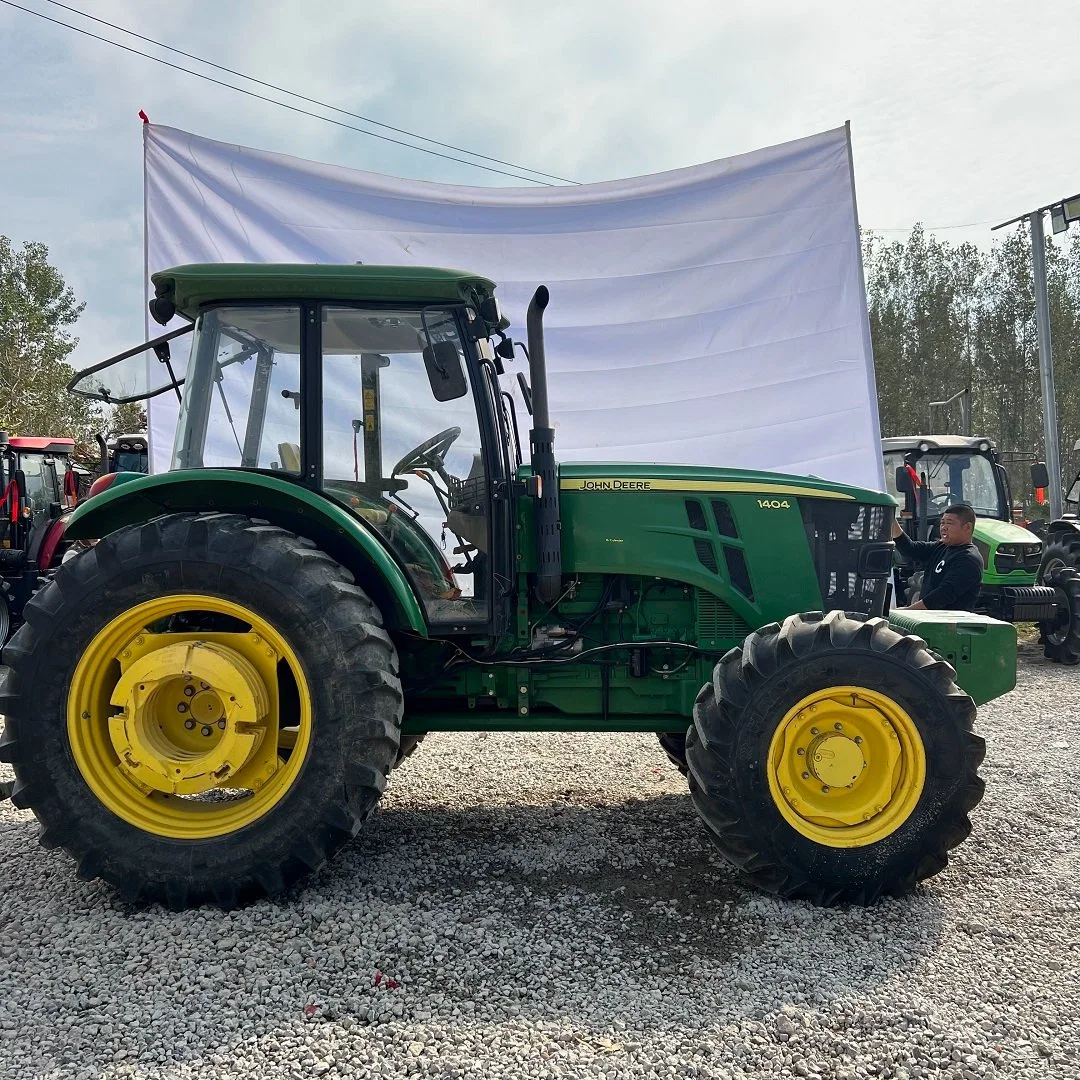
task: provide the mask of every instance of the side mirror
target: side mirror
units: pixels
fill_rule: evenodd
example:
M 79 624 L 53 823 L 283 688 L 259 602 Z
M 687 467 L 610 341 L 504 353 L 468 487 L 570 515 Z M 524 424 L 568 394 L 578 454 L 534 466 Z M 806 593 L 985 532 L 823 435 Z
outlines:
M 1033 488 L 1045 488 L 1049 486 L 1049 475 L 1045 463 L 1040 462 L 1036 462 L 1031 465 L 1030 471 Z
M 898 466 L 895 470 L 895 484 L 897 491 L 906 494 L 911 492 L 913 488 L 911 477 L 906 466 Z
M 450 341 L 441 341 L 423 348 L 423 357 L 432 393 L 437 401 L 446 401 L 461 398 L 467 394 L 467 384 L 459 353 L 456 345 Z

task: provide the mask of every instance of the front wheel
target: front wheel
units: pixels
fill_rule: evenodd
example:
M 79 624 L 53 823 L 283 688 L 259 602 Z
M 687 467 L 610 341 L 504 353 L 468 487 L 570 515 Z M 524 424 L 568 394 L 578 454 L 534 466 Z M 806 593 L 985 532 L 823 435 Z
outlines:
M 80 878 L 110 881 L 126 898 L 159 900 L 178 910 L 208 901 L 227 908 L 266 893 L 276 893 L 317 867 L 352 837 L 378 800 L 398 751 L 402 704 L 396 653 L 374 605 L 342 567 L 308 541 L 273 526 L 232 515 L 171 515 L 118 531 L 63 566 L 25 609 L 26 622 L 4 652 L 10 671 L 0 697 L 6 724 L 0 759 L 12 763 L 17 777 L 12 802 L 35 813 L 45 847 L 62 846 L 76 861 Z
M 976 710 L 970 698 L 956 686 L 950 666 L 934 657 L 920 639 L 895 632 L 884 620 L 835 613 L 795 615 L 755 632 L 716 665 L 712 681 L 699 692 L 686 748 L 693 802 L 718 847 L 754 884 L 770 892 L 823 905 L 845 902 L 870 903 L 883 894 L 901 895 L 946 866 L 949 853 L 971 831 L 967 814 L 982 797 L 983 783 L 976 770 L 984 755 L 984 742 L 970 731 Z

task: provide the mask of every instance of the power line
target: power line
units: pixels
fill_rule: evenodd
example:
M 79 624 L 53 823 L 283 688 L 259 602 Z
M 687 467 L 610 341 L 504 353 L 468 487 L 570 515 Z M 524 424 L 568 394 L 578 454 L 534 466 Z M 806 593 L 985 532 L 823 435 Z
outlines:
M 967 223 L 939 226 L 933 226 L 923 225 L 921 226 L 925 231 L 932 232 L 975 227 L 989 224 L 996 219 L 985 219 L 985 220 Z M 865 226 L 868 230 L 879 233 L 888 232 L 910 232 L 917 226 L 913 225 L 908 227 L 882 228 L 870 226 Z
M 378 127 L 424 141 L 434 145 L 515 169 L 570 184 L 578 184 L 579 182 L 540 170 L 534 169 L 430 138 L 417 133 L 378 121 L 370 117 L 347 110 L 216 63 L 92 15 L 56 0 L 45 0 L 50 4 L 94 22 L 210 67 L 222 71 L 295 98 L 374 125 Z
M 530 176 L 495 168 L 434 150 L 349 124 L 275 99 L 212 77 L 104 37 L 23 6 L 11 0 L 0 0 L 3 4 L 115 47 L 244 95 L 273 104 L 293 112 L 310 117 L 387 142 L 421 152 L 436 157 L 544 186 L 555 186 Z

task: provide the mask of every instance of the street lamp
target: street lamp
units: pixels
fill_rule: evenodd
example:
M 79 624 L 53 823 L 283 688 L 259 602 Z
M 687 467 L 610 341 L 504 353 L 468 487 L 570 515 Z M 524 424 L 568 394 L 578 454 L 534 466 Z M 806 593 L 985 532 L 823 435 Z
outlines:
M 1015 217 L 994 227 L 991 232 L 1027 218 L 1030 225 L 1032 245 L 1032 262 L 1043 409 L 1044 439 L 1050 484 L 1048 489 L 1051 519 L 1059 518 L 1062 512 L 1060 451 L 1058 441 L 1058 429 L 1051 344 L 1043 216 L 1048 210 L 1051 214 L 1052 225 L 1054 234 L 1066 231 L 1071 222 L 1080 220 L 1080 193 Z

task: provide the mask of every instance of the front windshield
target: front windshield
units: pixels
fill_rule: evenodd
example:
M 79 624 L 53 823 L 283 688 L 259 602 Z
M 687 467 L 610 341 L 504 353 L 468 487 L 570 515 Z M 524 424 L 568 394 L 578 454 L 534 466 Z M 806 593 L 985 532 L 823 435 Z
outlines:
M 940 516 L 947 506 L 962 502 L 970 504 L 978 516 L 1001 518 L 1003 513 L 994 465 L 988 456 L 976 452 L 960 451 L 943 452 L 932 451 L 913 457 L 909 454 L 921 482 L 924 475 L 928 491 L 927 508 L 929 516 Z M 903 507 L 906 496 L 896 488 L 895 473 L 897 468 L 905 465 L 905 456 L 901 451 L 886 453 L 884 459 L 887 489 Z

